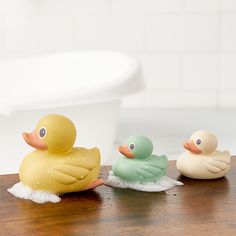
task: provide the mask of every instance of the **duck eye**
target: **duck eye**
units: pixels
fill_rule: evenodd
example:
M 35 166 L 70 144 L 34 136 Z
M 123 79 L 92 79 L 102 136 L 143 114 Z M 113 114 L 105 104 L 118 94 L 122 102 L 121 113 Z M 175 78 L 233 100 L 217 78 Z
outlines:
M 42 127 L 44 128 L 40 128 L 39 132 L 39 136 L 42 138 L 45 136 L 47 131 L 46 132 L 46 128 Z
M 129 149 L 132 150 L 135 148 L 135 143 L 134 145 L 133 143 L 129 145 Z
M 197 139 L 196 144 L 199 145 L 201 144 L 201 140 L 199 139 Z

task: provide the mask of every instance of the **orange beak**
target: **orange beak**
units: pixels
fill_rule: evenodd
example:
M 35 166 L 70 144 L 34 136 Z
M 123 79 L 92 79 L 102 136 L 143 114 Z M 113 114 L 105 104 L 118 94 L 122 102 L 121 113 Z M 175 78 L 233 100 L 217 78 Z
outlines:
M 195 154 L 199 154 L 203 152 L 196 146 L 192 140 L 188 141 L 185 141 L 183 144 L 184 148 Z
M 33 133 L 28 133 L 24 132 L 23 135 L 23 137 L 26 142 L 26 143 L 35 148 L 41 150 L 46 150 L 48 149 L 47 145 L 44 144 L 42 140 L 42 139 L 39 138 L 37 132 L 35 131 L 31 132 Z
M 118 149 L 119 152 L 128 158 L 133 158 L 136 156 L 132 153 L 131 153 L 128 147 L 128 145 L 122 145 L 124 146 L 119 146 Z

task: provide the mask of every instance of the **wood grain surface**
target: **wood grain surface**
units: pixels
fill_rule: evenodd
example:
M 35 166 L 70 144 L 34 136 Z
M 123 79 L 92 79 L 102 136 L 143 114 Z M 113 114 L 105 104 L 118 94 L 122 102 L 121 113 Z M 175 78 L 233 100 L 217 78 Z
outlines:
M 50 203 L 40 205 L 27 200 L 18 199 L 9 194 L 6 190 L 18 181 L 18 175 L 6 175 L 0 176 L 0 235 L 97 235 L 188 235 L 236 235 L 236 158 L 233 158 L 231 170 L 225 178 L 207 181 L 193 180 L 180 176 L 177 172 L 174 161 L 169 161 L 169 176 L 177 179 L 183 182 L 184 186 L 176 187 L 166 192 L 156 193 L 149 193 L 120 189 L 116 189 L 105 186 L 101 186 L 95 190 L 64 195 L 61 202 L 56 204 Z M 102 167 L 102 171 L 101 175 L 105 179 L 108 173 L 109 167 Z

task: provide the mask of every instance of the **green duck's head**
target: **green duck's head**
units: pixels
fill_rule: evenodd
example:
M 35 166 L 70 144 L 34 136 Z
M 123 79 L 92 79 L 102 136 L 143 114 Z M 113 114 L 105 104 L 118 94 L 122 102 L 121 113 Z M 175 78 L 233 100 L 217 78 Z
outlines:
M 119 152 L 125 156 L 125 157 L 130 158 L 144 159 L 148 157 L 152 154 L 153 149 L 153 145 L 151 140 L 145 136 L 141 135 L 132 135 L 134 136 L 130 136 L 126 141 L 124 145 L 118 147 Z

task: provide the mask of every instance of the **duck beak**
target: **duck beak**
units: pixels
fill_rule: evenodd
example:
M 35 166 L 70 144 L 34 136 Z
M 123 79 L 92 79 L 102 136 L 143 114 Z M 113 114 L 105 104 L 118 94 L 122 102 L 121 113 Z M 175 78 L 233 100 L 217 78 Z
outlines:
M 128 158 L 133 158 L 136 156 L 132 153 L 131 153 L 128 147 L 128 145 L 121 145 L 123 146 L 119 146 L 118 149 L 119 152 Z
M 28 133 L 24 132 L 23 135 L 23 137 L 26 142 L 26 143 L 35 148 L 41 150 L 47 150 L 48 148 L 46 144 L 44 144 L 42 139 L 40 139 L 36 131 L 32 131 L 34 132 Z
M 196 146 L 192 140 L 188 140 L 190 141 L 185 141 L 183 144 L 183 145 L 185 149 L 190 151 L 191 152 L 195 154 L 199 154 L 203 152 Z

